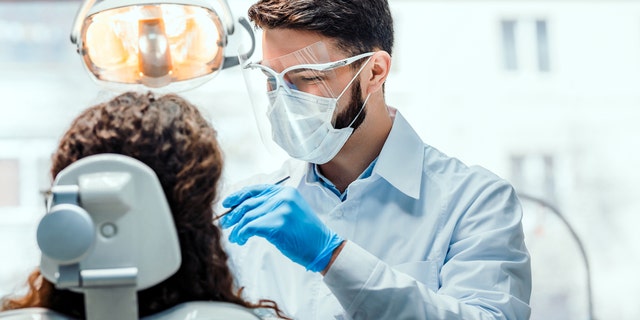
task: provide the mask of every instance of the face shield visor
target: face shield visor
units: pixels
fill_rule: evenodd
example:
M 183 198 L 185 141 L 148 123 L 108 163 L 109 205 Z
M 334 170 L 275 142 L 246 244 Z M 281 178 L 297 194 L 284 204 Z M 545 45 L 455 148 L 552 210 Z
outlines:
M 214 77 L 220 70 L 238 64 L 237 57 L 225 57 L 224 52 L 228 36 L 234 32 L 234 26 L 229 7 L 226 1 L 176 0 L 169 2 L 165 0 L 105 0 L 97 2 L 93 0 L 85 0 L 78 13 L 71 36 L 72 42 L 76 44 L 85 68 L 101 86 L 118 91 L 131 90 L 137 87 L 158 88 L 169 91 L 181 91 L 193 88 L 204 83 Z M 240 19 L 241 25 L 253 36 L 250 26 L 246 20 Z
M 283 140 L 282 133 L 282 127 L 286 126 L 288 135 L 285 139 L 292 145 L 291 139 L 298 140 L 304 145 L 308 145 L 308 150 L 301 150 L 305 154 L 311 152 L 313 148 L 317 147 L 317 143 L 308 143 L 318 132 L 317 128 L 327 121 L 332 128 L 333 126 L 337 101 L 352 83 L 356 74 L 349 68 L 341 68 L 372 55 L 374 53 L 367 53 L 348 58 L 335 61 L 331 61 L 326 45 L 322 42 L 317 42 L 307 47 L 283 56 L 268 60 L 256 61 L 240 55 L 241 68 L 243 73 L 262 140 L 269 150 L 273 152 L 279 152 L 282 142 L 279 147 L 273 140 Z M 283 93 L 289 96 L 289 102 L 286 107 L 286 125 L 282 121 L 282 117 L 278 117 L 279 123 L 274 119 L 272 108 L 278 95 Z M 350 81 L 338 81 L 341 72 L 348 72 Z M 292 152 L 288 151 L 289 155 L 296 157 Z

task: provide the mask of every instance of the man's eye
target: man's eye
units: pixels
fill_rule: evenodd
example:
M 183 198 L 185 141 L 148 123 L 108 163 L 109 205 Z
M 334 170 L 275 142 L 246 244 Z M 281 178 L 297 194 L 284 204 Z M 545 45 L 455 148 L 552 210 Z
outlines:
M 305 76 L 301 77 L 301 80 L 304 81 L 309 82 L 322 81 L 323 79 L 322 77 L 315 75 L 311 76 Z

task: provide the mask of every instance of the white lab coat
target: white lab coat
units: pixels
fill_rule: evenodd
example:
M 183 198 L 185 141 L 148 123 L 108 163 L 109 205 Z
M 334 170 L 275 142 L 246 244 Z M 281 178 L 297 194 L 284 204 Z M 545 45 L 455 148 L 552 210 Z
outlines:
M 528 319 L 531 310 L 528 305 L 531 289 L 530 259 L 524 244 L 521 222 L 521 207 L 512 187 L 508 183 L 481 167 L 469 167 L 424 143 L 398 111 L 392 129 L 370 176 L 353 182 L 348 188 L 345 202 L 320 184 L 310 164 L 289 160 L 279 171 L 249 182 L 270 183 L 287 174 L 292 177 L 284 184 L 296 187 L 326 225 L 348 242 L 325 276 L 307 271 L 284 256 L 272 245 L 261 238 L 253 237 L 243 246 L 226 243 L 231 258 L 230 263 L 247 298 L 256 301 L 261 298 L 273 299 L 290 316 L 299 319 Z

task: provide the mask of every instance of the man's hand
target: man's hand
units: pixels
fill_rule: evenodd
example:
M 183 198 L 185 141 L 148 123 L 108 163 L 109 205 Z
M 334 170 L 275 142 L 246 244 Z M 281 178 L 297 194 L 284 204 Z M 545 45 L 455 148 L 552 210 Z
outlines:
M 221 218 L 221 225 L 224 229 L 235 226 L 228 238 L 231 242 L 243 245 L 251 236 L 259 236 L 265 238 L 274 245 L 286 256 L 293 261 L 314 272 L 323 271 L 329 263 L 335 250 L 344 240 L 323 224 L 295 188 L 272 185 L 254 185 L 243 189 L 227 197 L 221 204 L 225 207 L 234 209 Z

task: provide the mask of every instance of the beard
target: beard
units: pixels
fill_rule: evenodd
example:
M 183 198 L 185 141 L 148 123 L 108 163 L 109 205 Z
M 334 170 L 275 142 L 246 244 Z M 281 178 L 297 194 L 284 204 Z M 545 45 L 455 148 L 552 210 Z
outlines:
M 348 104 L 346 109 L 339 113 L 336 117 L 334 128 L 339 130 L 348 126 L 353 122 L 351 126 L 355 131 L 363 122 L 366 117 L 366 110 L 362 109 L 360 113 L 361 108 L 364 108 L 364 101 L 361 96 L 361 88 L 359 79 L 356 79 L 353 84 L 351 90 L 351 99 Z M 358 119 L 355 119 L 357 115 Z

